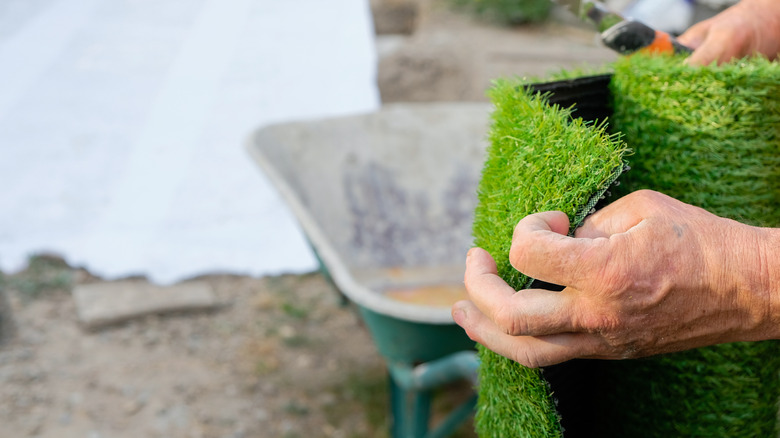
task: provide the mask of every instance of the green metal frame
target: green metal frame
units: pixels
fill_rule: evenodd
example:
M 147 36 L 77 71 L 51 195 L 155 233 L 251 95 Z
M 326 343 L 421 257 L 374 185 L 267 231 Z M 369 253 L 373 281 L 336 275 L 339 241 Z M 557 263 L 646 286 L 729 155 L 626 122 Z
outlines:
M 449 436 L 457 430 L 459 426 L 473 414 L 477 399 L 476 393 L 449 413 L 434 429 L 430 430 L 431 405 L 434 389 L 461 379 L 474 379 L 478 365 L 476 353 L 472 351 L 461 351 L 437 360 L 412 367 L 408 365 L 396 363 L 389 363 L 389 384 L 391 419 L 391 432 L 393 438 L 441 438 Z
M 442 438 L 450 435 L 473 414 L 477 398 L 476 393 L 455 409 L 431 431 L 430 426 L 431 403 L 434 390 L 461 379 L 466 379 L 476 383 L 476 371 L 479 365 L 473 343 L 460 327 L 454 324 L 428 324 L 398 319 L 358 306 L 362 317 L 369 329 L 380 353 L 388 361 L 391 425 L 392 438 Z

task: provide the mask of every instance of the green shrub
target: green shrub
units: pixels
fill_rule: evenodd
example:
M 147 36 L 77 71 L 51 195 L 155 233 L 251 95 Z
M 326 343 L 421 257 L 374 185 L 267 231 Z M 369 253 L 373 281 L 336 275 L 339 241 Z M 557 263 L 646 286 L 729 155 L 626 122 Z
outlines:
M 484 19 L 498 23 L 508 25 L 512 25 L 530 22 L 539 22 L 543 21 L 548 17 L 552 7 L 552 2 L 548 0 L 450 0 L 455 7 L 472 13 Z

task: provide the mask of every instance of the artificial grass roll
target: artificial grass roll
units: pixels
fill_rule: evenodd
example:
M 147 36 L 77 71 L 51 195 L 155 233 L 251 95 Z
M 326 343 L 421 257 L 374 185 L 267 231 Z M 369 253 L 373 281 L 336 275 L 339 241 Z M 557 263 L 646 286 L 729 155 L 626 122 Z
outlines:
M 624 193 L 644 188 L 658 190 L 685 202 L 702 207 L 716 214 L 754 225 L 765 226 L 780 226 L 780 65 L 760 57 L 716 67 L 695 67 L 684 65 L 678 57 L 636 55 L 618 60 L 611 84 L 614 114 L 610 122 L 612 132 L 621 132 L 637 154 L 631 159 L 634 170 L 621 179 Z
M 490 141 L 478 194 L 473 231 L 476 245 L 488 250 L 497 262 L 499 275 L 520 293 L 531 281 L 509 265 L 508 256 L 514 226 L 522 217 L 538 211 L 561 210 L 568 214 L 573 228 L 581 222 L 596 200 L 619 176 L 620 188 L 609 189 L 619 196 L 643 188 L 654 189 L 722 216 L 753 225 L 780 227 L 780 64 L 757 58 L 720 66 L 695 67 L 683 65 L 680 58 L 636 55 L 618 60 L 610 84 L 613 112 L 609 126 L 571 119 L 571 110 L 548 105 L 548 98 L 529 93 L 518 80 L 498 80 L 489 93 L 495 107 L 489 135 Z M 480 392 L 475 426 L 480 437 L 561 437 L 564 423 L 567 437 L 580 436 L 619 437 L 778 437 L 778 396 L 780 392 L 780 341 L 726 344 L 636 360 L 608 361 L 571 361 L 542 371 L 529 369 L 480 347 Z M 622 173 L 628 145 L 632 148 L 631 172 Z M 585 426 L 565 424 L 572 411 L 577 422 L 592 423 Z M 574 385 L 581 381 L 594 382 L 585 390 Z
M 780 65 L 758 58 L 715 67 L 693 67 L 682 64 L 679 58 L 636 55 L 618 61 L 611 84 L 614 111 L 610 128 L 621 133 L 635 152 L 631 161 L 632 171 L 621 177 L 621 191 L 628 192 L 644 188 L 656 190 L 719 215 L 755 225 L 780 226 Z M 611 408 L 610 435 L 640 437 L 677 436 L 709 437 L 713 436 L 762 437 L 777 436 L 777 403 L 780 392 L 780 344 L 776 341 L 727 344 L 633 361 L 608 363 L 613 382 L 608 404 Z
M 569 215 L 573 230 L 584 218 L 624 168 L 627 148 L 618 136 L 607 133 L 605 124 L 589 124 L 580 119 L 572 119 L 570 109 L 548 104 L 546 96 L 527 91 L 521 80 L 497 80 L 488 94 L 495 106 L 489 136 L 490 143 L 478 189 L 478 199 L 473 227 L 475 244 L 487 250 L 495 259 L 500 276 L 517 290 L 527 287 L 530 279 L 510 266 L 508 257 L 514 225 L 524 216 L 540 211 L 559 210 Z M 559 437 L 562 433 L 558 413 L 549 387 L 539 370 L 530 369 L 480 347 L 480 392 L 475 424 L 478 434 L 483 437 Z

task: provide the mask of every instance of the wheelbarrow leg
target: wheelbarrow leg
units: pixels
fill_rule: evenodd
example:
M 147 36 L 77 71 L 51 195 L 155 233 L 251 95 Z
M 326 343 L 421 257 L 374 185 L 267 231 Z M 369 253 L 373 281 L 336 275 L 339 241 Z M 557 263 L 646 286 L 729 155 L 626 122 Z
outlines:
M 438 359 L 417 365 L 412 365 L 405 362 L 388 362 L 391 418 L 391 430 L 393 438 L 443 438 L 454 432 L 461 423 L 471 416 L 476 402 L 476 396 L 474 396 L 450 413 L 435 429 L 430 430 L 429 421 L 431 410 L 431 401 L 434 390 L 454 381 L 465 378 L 470 380 L 475 378 L 478 361 L 475 351 L 460 351 Z
M 431 408 L 431 391 L 427 390 L 423 391 L 407 390 L 396 383 L 391 374 L 388 377 L 390 393 L 391 425 L 391 433 L 393 438 L 422 438 L 426 436 L 428 432 L 430 412 Z

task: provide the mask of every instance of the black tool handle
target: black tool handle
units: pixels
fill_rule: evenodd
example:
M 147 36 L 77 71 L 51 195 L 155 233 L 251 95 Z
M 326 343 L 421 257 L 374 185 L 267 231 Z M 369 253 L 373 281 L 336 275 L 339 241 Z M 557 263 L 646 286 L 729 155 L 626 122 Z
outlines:
M 677 40 L 666 32 L 658 31 L 641 22 L 634 20 L 626 20 L 611 27 L 602 33 L 602 39 L 605 44 L 612 49 L 624 54 L 630 54 L 641 50 L 656 53 L 690 54 L 693 50 L 678 42 Z

